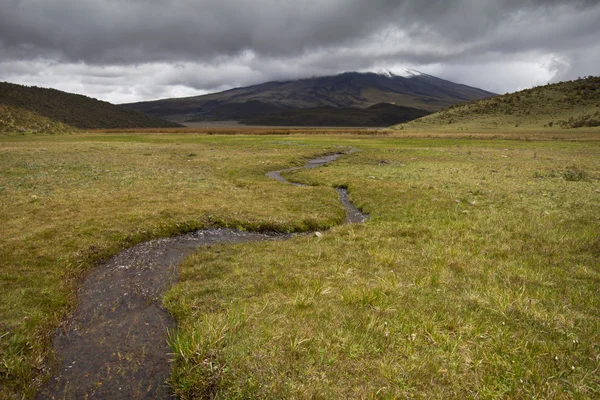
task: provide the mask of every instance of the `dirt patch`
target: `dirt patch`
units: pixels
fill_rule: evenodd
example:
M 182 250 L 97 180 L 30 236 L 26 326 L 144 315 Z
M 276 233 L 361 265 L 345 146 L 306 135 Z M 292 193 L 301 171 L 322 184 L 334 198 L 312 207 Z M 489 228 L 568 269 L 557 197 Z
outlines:
M 176 327 L 169 314 L 161 308 L 161 294 L 177 280 L 177 266 L 191 253 L 199 247 L 216 244 L 285 239 L 293 236 L 273 233 L 244 232 L 228 229 L 208 229 L 170 238 L 159 239 L 139 244 L 120 253 L 93 270 L 84 282 L 78 293 L 79 305 L 74 315 L 57 331 L 54 342 L 54 350 L 58 361 L 54 367 L 55 375 L 38 393 L 37 399 L 76 399 L 85 398 L 108 399 L 146 399 L 167 398 L 171 396 L 170 388 L 165 383 L 170 374 L 170 348 L 166 342 L 167 331 Z M 338 188 L 340 199 L 347 211 L 347 223 L 363 222 L 366 218 L 349 200 L 347 190 Z M 315 168 L 334 161 L 344 154 L 340 153 L 310 160 L 304 168 Z M 282 182 L 290 183 L 280 173 L 301 168 L 293 168 L 279 171 L 269 172 L 268 176 Z

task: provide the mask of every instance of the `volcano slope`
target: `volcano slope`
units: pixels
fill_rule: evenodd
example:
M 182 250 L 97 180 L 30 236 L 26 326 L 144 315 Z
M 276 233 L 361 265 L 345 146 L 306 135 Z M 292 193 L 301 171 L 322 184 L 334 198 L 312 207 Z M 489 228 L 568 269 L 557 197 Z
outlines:
M 211 227 L 280 231 L 323 230 L 322 236 L 298 236 L 285 241 L 214 245 L 187 258 L 179 269 L 178 281 L 161 300 L 179 326 L 168 338 L 174 360 L 169 385 L 179 398 L 212 398 L 501 397 L 595 397 L 598 393 L 597 363 L 599 258 L 600 148 L 598 141 L 531 141 L 323 136 L 243 136 L 76 134 L 67 136 L 17 135 L 1 135 L 0 216 L 5 233 L 0 239 L 0 325 L 0 397 L 31 397 L 50 374 L 46 369 L 54 330 L 74 311 L 77 288 L 96 262 L 145 240 Z M 358 147 L 361 151 L 323 167 L 281 173 L 286 179 L 318 186 L 298 187 L 271 180 L 264 173 L 301 165 L 312 157 L 341 150 L 335 146 Z M 372 217 L 363 225 L 340 225 L 345 214 L 333 187 L 347 187 L 353 202 Z

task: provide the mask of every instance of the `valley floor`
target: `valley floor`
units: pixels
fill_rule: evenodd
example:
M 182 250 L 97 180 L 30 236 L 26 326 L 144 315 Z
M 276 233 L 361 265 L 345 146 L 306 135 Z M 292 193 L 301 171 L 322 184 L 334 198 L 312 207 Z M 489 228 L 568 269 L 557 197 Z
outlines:
M 314 134 L 306 135 L 218 135 L 139 133 L 95 133 L 55 136 L 3 134 L 0 138 L 0 222 L 4 227 L 0 243 L 0 397 L 32 397 L 50 373 L 53 330 L 75 310 L 75 293 L 82 280 L 98 261 L 142 241 L 213 226 L 283 232 L 321 230 L 323 236 L 299 236 L 286 241 L 217 245 L 197 251 L 180 265 L 178 282 L 163 296 L 163 305 L 179 324 L 168 340 L 175 356 L 169 385 L 180 398 L 586 398 L 600 396 L 599 362 L 600 300 L 596 287 L 600 279 L 600 143 L 593 135 L 572 140 L 508 140 L 486 137 L 387 137 L 380 135 Z M 265 177 L 267 171 L 302 165 L 307 159 L 351 147 L 361 150 L 324 167 L 287 173 L 286 179 L 312 184 L 309 188 L 284 185 Z M 353 202 L 372 217 L 362 225 L 340 225 L 345 216 L 333 186 L 347 187 Z

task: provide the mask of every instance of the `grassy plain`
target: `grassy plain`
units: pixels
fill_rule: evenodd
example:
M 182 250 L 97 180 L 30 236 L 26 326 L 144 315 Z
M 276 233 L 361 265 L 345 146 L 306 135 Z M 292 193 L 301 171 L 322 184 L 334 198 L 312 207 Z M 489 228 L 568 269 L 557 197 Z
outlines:
M 264 172 L 302 162 L 302 158 L 327 151 L 329 143 L 307 146 L 293 146 L 278 138 L 262 137 L 257 138 L 159 135 L 70 135 L 52 136 L 4 134 L 0 142 L 0 220 L 3 228 L 0 243 L 0 398 L 6 397 L 6 392 L 25 391 L 30 385 L 34 390 L 33 377 L 44 367 L 53 330 L 75 305 L 75 290 L 82 277 L 94 262 L 142 240 L 212 226 L 231 225 L 249 229 L 289 231 L 323 228 L 337 224 L 345 218 L 332 189 L 322 188 L 300 191 L 267 179 Z
M 215 246 L 191 256 L 180 269 L 181 281 L 165 295 L 164 304 L 178 320 L 179 329 L 169 337 L 174 351 L 173 389 L 182 398 L 539 398 L 600 397 L 600 297 L 597 292 L 600 274 L 600 143 L 596 139 L 537 141 L 461 138 L 401 138 L 345 135 L 237 136 L 92 133 L 60 136 L 2 135 L 0 143 L 0 219 L 4 229 L 0 242 L 0 397 L 31 395 L 35 389 L 34 377 L 43 377 L 52 331 L 74 307 L 74 293 L 81 278 L 94 262 L 140 240 L 213 225 L 229 225 L 249 229 L 305 230 L 331 228 L 322 238 L 304 236 L 281 242 Z M 335 150 L 339 146 L 353 146 L 362 150 L 323 168 L 289 173 L 288 178 L 317 186 L 296 188 L 267 180 L 264 172 L 302 163 L 305 158 Z M 338 225 L 344 214 L 332 185 L 348 186 L 354 203 L 372 216 L 364 225 Z

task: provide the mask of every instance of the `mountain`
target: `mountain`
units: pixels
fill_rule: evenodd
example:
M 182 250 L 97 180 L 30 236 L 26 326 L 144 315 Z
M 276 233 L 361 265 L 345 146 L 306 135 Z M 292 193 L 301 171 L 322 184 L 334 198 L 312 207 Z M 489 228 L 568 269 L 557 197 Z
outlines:
M 48 119 L 49 123 L 60 123 L 74 127 L 84 129 L 102 128 L 106 129 L 115 128 L 157 128 L 178 127 L 182 125 L 130 110 L 125 110 L 118 106 L 81 95 L 64 92 L 58 90 L 35 87 L 31 87 L 4 82 L 0 82 L 0 105 L 11 107 L 13 111 L 18 108 L 20 115 L 25 111 L 32 113 L 27 118 L 32 121 L 33 114 Z
M 336 108 L 328 106 L 304 109 L 292 109 L 242 120 L 242 123 L 250 125 L 283 126 L 317 126 L 340 127 L 346 126 L 369 127 L 386 127 L 395 124 L 412 120 L 430 114 L 427 111 L 415 108 L 399 106 L 387 103 L 380 103 L 364 109 L 356 108 Z
M 177 98 L 120 105 L 126 109 L 138 111 L 177 122 L 213 120 L 239 120 L 248 119 L 289 110 L 326 107 L 341 108 L 366 108 L 381 103 L 396 104 L 400 106 L 417 108 L 430 112 L 437 111 L 454 104 L 495 96 L 491 93 L 464 85 L 458 84 L 413 70 L 406 70 L 403 75 L 395 75 L 391 73 L 367 73 L 349 72 L 334 76 L 316 77 L 290 81 L 275 81 L 252 86 L 233 89 L 218 93 L 184 98 Z
M 394 129 L 445 130 L 516 128 L 571 128 L 600 126 L 600 77 L 591 77 L 541 86 L 505 95 L 454 106 L 408 123 L 393 127 Z

